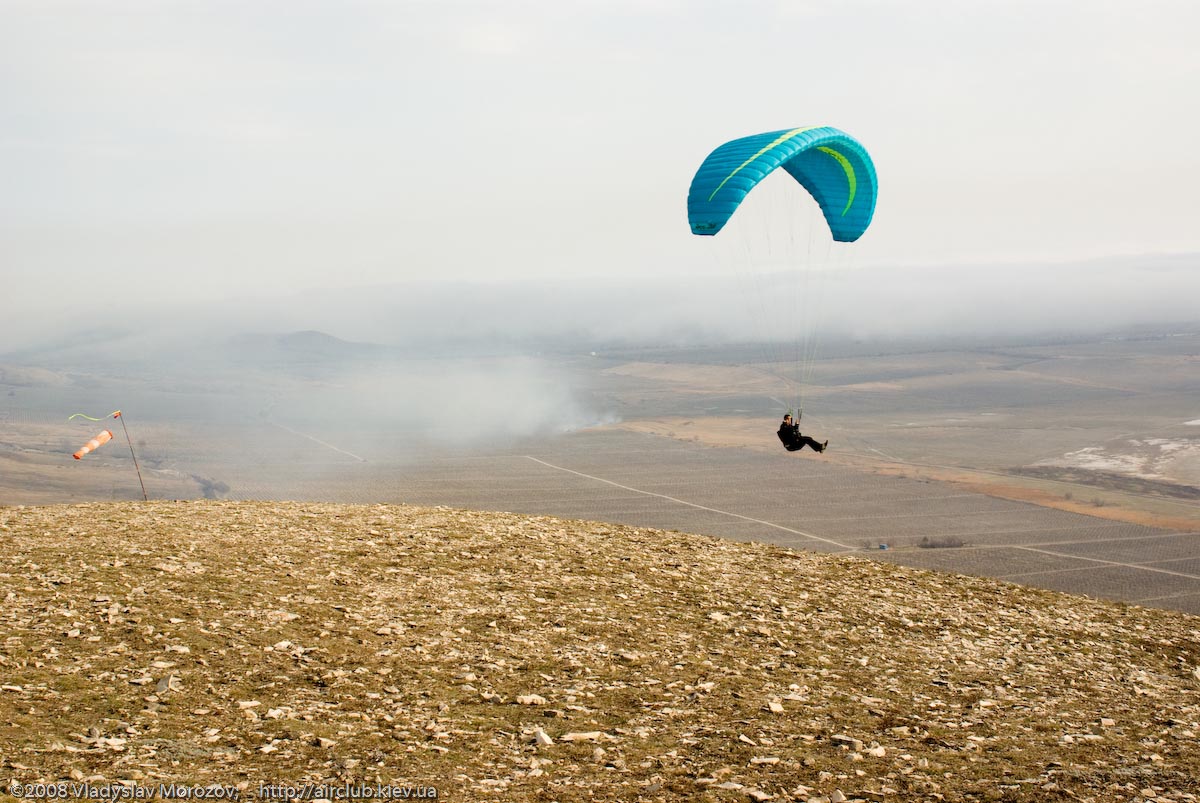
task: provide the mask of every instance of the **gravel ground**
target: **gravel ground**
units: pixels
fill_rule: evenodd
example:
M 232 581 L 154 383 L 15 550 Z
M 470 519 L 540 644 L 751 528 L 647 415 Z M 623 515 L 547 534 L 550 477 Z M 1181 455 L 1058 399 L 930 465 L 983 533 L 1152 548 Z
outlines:
M 1200 618 L 847 557 L 617 525 L 441 508 L 252 502 L 155 502 L 0 508 L 0 777 L 25 784 L 61 781 L 72 797 L 119 783 L 132 795 L 168 784 L 202 785 L 245 798 L 279 797 L 281 785 L 329 798 L 362 789 L 454 800 L 557 801 L 1200 800 Z

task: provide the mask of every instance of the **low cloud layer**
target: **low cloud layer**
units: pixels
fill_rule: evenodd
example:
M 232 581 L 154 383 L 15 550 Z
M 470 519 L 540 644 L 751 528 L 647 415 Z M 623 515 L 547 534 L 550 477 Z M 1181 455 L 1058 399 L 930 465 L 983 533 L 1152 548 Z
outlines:
M 760 273 L 699 274 L 692 279 L 574 278 L 513 282 L 428 282 L 232 297 L 220 302 L 143 302 L 136 293 L 69 315 L 55 315 L 54 304 L 18 306 L 4 323 L 6 351 L 70 347 L 78 353 L 91 342 L 125 338 L 135 354 L 138 340 L 156 348 L 170 342 L 218 344 L 241 333 L 319 330 L 346 340 L 385 344 L 407 350 L 409 356 L 530 352 L 606 344 L 681 344 L 793 338 L 798 331 L 867 338 L 1012 335 L 1063 332 L 1089 333 L 1197 320 L 1196 298 L 1200 298 L 1200 254 L 1054 264 L 868 268 L 838 266 L 809 272 L 789 270 Z

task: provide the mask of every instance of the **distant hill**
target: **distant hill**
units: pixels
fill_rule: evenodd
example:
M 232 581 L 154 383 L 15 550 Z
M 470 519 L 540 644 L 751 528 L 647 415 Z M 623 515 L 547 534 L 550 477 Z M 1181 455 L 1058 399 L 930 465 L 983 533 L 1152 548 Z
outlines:
M 905 569 L 879 562 L 600 523 L 434 508 L 287 503 L 154 502 L 0 509 L 1 753 L 12 780 L 242 785 L 244 797 L 262 797 L 258 782 L 399 785 L 452 800 L 840 801 L 845 800 L 1192 800 L 1200 791 L 1200 619 L 966 577 Z
M 388 355 L 395 350 L 383 345 L 347 341 L 319 331 L 310 330 L 279 334 L 244 334 L 231 337 L 227 343 L 231 358 L 237 362 L 289 365 L 310 365 L 380 358 Z

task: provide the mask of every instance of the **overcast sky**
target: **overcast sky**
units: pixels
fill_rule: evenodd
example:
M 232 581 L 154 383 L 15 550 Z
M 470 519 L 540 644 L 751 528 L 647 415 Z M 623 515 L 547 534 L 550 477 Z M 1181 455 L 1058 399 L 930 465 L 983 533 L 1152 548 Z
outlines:
M 1101 0 L 841 2 L 574 2 L 566 0 L 339 2 L 68 2 L 0 0 L 0 275 L 4 288 L 0 341 L 15 341 L 36 322 L 130 299 L 176 303 L 432 279 L 683 276 L 719 270 L 688 230 L 684 204 L 692 172 L 714 146 L 740 135 L 812 124 L 832 124 L 856 136 L 872 153 L 881 181 L 875 223 L 855 248 L 854 261 L 864 266 L 987 265 L 1200 251 L 1200 101 L 1200 5 L 1190 0 L 1147 2 Z

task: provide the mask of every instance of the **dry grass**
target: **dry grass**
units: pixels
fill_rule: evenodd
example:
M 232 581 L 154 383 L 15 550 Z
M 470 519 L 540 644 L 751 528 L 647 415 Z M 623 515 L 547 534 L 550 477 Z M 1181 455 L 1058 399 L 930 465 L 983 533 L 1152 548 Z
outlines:
M 260 782 L 344 781 L 435 786 L 444 800 L 658 800 L 1197 800 L 1200 789 L 1200 620 L 1178 613 L 1134 608 L 978 579 L 676 533 L 539 517 L 395 506 L 156 502 L 0 509 L 0 630 L 0 744 L 4 776 L 20 779 L 239 784 L 253 798 Z

